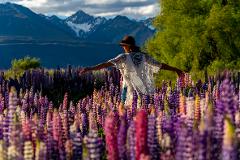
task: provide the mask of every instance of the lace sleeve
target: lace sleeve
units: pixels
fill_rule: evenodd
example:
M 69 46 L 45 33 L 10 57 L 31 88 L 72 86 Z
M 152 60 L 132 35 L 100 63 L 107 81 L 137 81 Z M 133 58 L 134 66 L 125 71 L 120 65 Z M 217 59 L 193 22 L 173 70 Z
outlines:
M 121 64 L 126 60 L 126 56 L 123 52 L 123 54 L 120 54 L 114 58 L 109 60 L 108 62 L 112 63 L 117 67 L 121 66 L 119 65 Z
M 162 64 L 154 59 L 148 55 L 145 55 L 146 61 L 149 66 L 151 66 L 151 67 L 154 71 L 155 73 L 159 71 L 161 69 L 162 65 Z

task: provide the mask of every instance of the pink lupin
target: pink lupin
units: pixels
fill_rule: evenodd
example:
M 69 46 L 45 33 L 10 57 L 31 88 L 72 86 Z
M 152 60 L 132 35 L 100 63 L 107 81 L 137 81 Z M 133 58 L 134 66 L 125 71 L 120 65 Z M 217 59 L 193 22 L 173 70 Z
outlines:
M 148 155 L 147 137 L 147 114 L 145 110 L 141 110 L 137 113 L 136 118 L 136 123 L 135 121 L 136 125 L 136 160 L 140 160 L 141 154 Z
M 106 118 L 104 128 L 105 133 L 106 137 L 106 143 L 107 155 L 107 159 L 112 160 L 118 160 L 119 156 L 118 156 L 117 139 L 117 129 L 118 129 L 116 124 L 116 117 L 115 117 L 113 112 L 110 112 L 108 116 Z

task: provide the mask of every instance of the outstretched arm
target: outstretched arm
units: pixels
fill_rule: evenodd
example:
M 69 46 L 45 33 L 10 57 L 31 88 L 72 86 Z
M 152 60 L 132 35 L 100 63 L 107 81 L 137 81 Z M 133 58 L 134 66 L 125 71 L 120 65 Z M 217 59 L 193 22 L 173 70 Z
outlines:
M 179 69 L 168 65 L 163 63 L 161 63 L 161 69 L 172 71 L 177 73 L 179 75 L 177 76 L 181 76 L 185 74 L 184 73 L 183 71 Z
M 109 62 L 105 62 L 100 64 L 99 64 L 95 66 L 90 67 L 86 67 L 81 70 L 80 73 L 81 74 L 85 73 L 89 71 L 98 70 L 109 67 L 115 65 L 113 63 Z
M 155 66 L 161 69 L 166 70 L 172 71 L 177 73 L 179 77 L 180 76 L 183 76 L 184 74 L 184 72 L 183 71 L 179 69 L 168 65 L 164 63 L 161 63 L 157 61 L 151 57 L 147 55 L 145 56 L 146 58 L 148 63 L 152 65 L 153 66 Z
M 82 74 L 88 71 L 98 70 L 112 66 L 116 66 L 115 65 L 122 62 L 126 57 L 126 55 L 125 54 L 122 54 L 118 55 L 118 56 L 114 58 L 109 60 L 109 61 L 99 64 L 95 66 L 83 68 L 80 72 L 80 74 Z
M 89 70 L 87 71 L 98 70 L 112 66 L 113 66 L 113 63 L 109 62 L 105 62 L 100 64 L 99 64 L 95 66 L 89 67 L 85 67 Z

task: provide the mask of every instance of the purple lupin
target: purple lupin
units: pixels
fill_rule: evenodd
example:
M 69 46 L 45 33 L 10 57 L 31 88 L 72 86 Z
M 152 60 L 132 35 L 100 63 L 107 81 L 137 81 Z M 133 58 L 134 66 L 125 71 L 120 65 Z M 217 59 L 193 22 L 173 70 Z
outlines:
M 136 135 L 135 137 L 136 133 L 135 122 L 133 119 L 130 123 L 127 133 L 127 145 L 128 157 L 127 159 L 131 160 L 135 160 L 136 158 L 135 145 L 136 147 Z
M 118 135 L 118 146 L 119 158 L 120 160 L 124 160 L 127 159 L 127 151 L 126 146 L 127 130 L 127 124 L 126 115 L 124 112 L 123 114 L 120 118 L 120 125 Z
M 149 150 L 149 154 L 150 154 L 152 160 L 158 160 L 159 158 L 159 146 L 157 137 L 156 122 L 156 118 L 154 114 L 150 114 L 152 115 L 149 115 L 148 120 L 148 127 L 147 142 Z
M 235 128 L 232 122 L 231 123 L 231 118 L 226 118 L 224 121 L 224 134 L 223 138 L 222 153 L 222 159 L 227 160 L 235 160 L 237 159 L 236 150 L 235 132 Z

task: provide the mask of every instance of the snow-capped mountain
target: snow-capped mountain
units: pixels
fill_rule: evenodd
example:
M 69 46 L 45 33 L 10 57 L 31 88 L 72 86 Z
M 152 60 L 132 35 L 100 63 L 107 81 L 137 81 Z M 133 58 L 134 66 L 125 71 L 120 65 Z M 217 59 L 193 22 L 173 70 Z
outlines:
M 153 28 L 150 28 L 150 24 L 151 20 L 139 21 L 132 20 L 125 16 L 115 16 L 117 17 L 111 19 L 107 19 L 103 17 L 96 17 L 89 15 L 82 11 L 79 11 L 74 14 L 65 20 L 65 22 L 75 33 L 78 38 L 83 39 L 89 41 L 111 42 L 114 43 L 119 42 L 119 41 L 124 35 L 129 34 L 135 36 L 138 40 L 139 44 L 143 44 L 146 39 L 147 38 L 153 35 L 155 31 Z M 145 22 L 147 21 L 148 23 Z
M 143 22 L 145 25 L 146 26 L 150 29 L 154 31 L 155 29 L 155 27 L 153 25 L 154 18 L 149 18 L 145 20 L 140 21 Z
M 71 16 L 66 19 L 65 22 L 76 34 L 77 38 L 78 37 L 84 38 L 92 32 L 94 32 L 98 26 L 106 22 L 106 19 L 102 17 L 95 17 L 91 16 L 80 10 Z
M 139 45 L 143 44 L 145 40 L 153 35 L 155 31 L 151 26 L 151 20 L 141 21 L 132 20 L 125 16 L 117 16 L 113 18 L 109 19 L 102 17 L 95 17 L 84 12 L 80 10 L 71 16 L 65 19 L 61 19 L 56 16 L 46 16 L 42 14 L 37 14 L 27 8 L 23 6 L 12 3 L 7 3 L 1 4 L 0 2 L 0 36 L 11 37 L 21 36 L 26 37 L 29 39 L 38 40 L 48 40 L 55 41 L 53 40 L 74 41 L 97 42 L 104 43 L 102 42 L 113 43 L 119 42 L 126 34 L 129 34 L 135 36 Z

